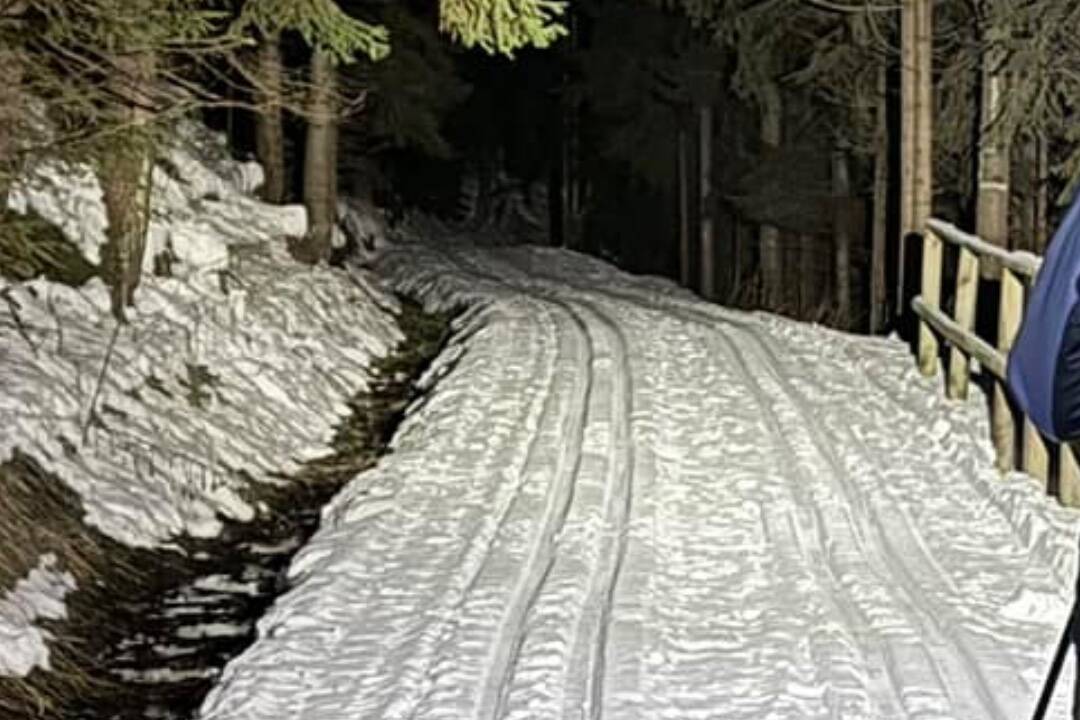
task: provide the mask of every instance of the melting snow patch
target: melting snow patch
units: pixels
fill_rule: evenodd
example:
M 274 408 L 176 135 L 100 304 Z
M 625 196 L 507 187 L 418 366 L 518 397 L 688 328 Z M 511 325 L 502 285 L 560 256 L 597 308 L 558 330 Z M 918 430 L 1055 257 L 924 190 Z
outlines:
M 0 600 L 0 676 L 13 677 L 25 677 L 36 667 L 49 670 L 49 654 L 45 643 L 50 634 L 35 625 L 38 619 L 58 620 L 67 618 L 64 597 L 77 588 L 73 576 L 67 572 L 59 572 L 55 567 L 57 560 L 53 554 L 47 554 L 41 558 L 38 567 L 34 569 Z
M 21 448 L 80 494 L 89 521 L 114 538 L 134 546 L 156 546 L 181 533 L 202 537 L 217 535 L 224 519 L 249 520 L 257 510 L 241 497 L 250 480 L 275 482 L 276 473 L 295 471 L 304 460 L 329 452 L 336 425 L 349 413 L 348 399 L 368 386 L 371 361 L 387 354 L 403 338 L 394 318 L 398 303 L 368 272 L 305 266 L 290 259 L 283 239 L 306 232 L 303 207 L 266 205 L 247 195 L 261 179 L 255 167 L 228 159 L 221 140 L 185 125 L 175 146 L 155 172 L 147 267 L 128 322 L 118 328 L 110 315 L 108 288 L 97 278 L 78 289 L 40 279 L 6 286 L 7 304 L 0 304 L 0 411 L 0 462 Z M 37 166 L 12 192 L 10 203 L 16 209 L 32 208 L 64 231 L 91 260 L 98 260 L 106 226 L 100 186 L 89 168 L 49 163 Z M 153 255 L 166 251 L 173 260 L 171 277 L 152 276 Z

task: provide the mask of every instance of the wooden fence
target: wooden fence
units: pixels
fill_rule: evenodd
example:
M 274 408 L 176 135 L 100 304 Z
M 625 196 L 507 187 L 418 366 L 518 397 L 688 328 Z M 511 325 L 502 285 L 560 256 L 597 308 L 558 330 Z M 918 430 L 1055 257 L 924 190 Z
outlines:
M 924 230 L 921 295 L 914 298 L 912 306 L 919 318 L 918 343 L 918 364 L 923 375 L 934 376 L 938 370 L 940 358 L 939 336 L 948 348 L 946 392 L 951 399 L 967 398 L 973 358 L 993 379 L 991 422 L 998 467 L 1004 471 L 1020 469 L 1040 480 L 1049 491 L 1055 491 L 1063 504 L 1080 507 L 1080 465 L 1073 449 L 1067 444 L 1057 445 L 1044 438 L 1026 416 L 1020 418 L 1010 402 L 1005 382 L 1008 355 L 1015 340 L 1025 312 L 1025 297 L 1041 266 L 1041 258 L 1030 253 L 1006 251 L 941 220 L 931 219 Z M 985 262 L 1001 273 L 996 343 L 989 342 L 976 333 L 976 309 L 980 293 L 981 267 Z M 951 315 L 942 306 L 943 273 L 946 267 L 953 268 L 953 263 L 946 264 L 948 248 L 956 248 L 955 278 L 948 278 L 953 292 Z

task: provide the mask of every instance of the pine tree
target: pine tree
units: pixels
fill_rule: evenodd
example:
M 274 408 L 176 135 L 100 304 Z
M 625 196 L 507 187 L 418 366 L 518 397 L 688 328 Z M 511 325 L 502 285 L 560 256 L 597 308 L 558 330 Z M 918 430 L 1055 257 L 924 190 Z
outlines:
M 283 94 L 283 72 L 281 50 L 281 38 L 279 33 L 271 32 L 260 36 L 258 45 L 255 92 L 257 108 L 256 119 L 256 154 L 265 171 L 265 180 L 261 192 L 262 198 L 267 202 L 279 204 L 285 201 L 287 193 L 287 180 L 284 151 Z
M 107 242 L 102 251 L 102 275 L 111 288 L 113 313 L 122 319 L 140 281 L 149 211 L 152 166 L 159 133 L 168 121 L 205 100 L 187 72 L 198 58 L 237 43 L 227 27 L 227 17 L 206 7 L 201 0 L 83 0 L 77 4 L 59 0 L 26 0 L 28 29 L 20 49 L 25 56 L 26 91 L 47 103 L 49 123 L 30 122 L 22 145 L 38 157 L 56 151 L 97 162 L 108 222 Z
M 565 3 L 553 0 L 484 0 L 480 3 L 473 0 L 440 0 L 440 29 L 465 47 L 478 46 L 489 53 L 511 56 L 517 51 L 526 47 L 547 48 L 566 32 L 565 27 L 558 22 L 565 9 Z

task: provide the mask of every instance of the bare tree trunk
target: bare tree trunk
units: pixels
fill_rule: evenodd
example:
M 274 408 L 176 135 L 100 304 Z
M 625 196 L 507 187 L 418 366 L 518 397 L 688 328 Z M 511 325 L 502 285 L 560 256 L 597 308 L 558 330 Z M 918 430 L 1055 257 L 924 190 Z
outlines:
M 1046 134 L 1040 134 L 1037 139 L 1035 179 L 1036 183 L 1035 194 L 1035 222 L 1033 242 L 1033 251 L 1040 255 L 1045 253 L 1049 242 L 1048 191 L 1049 168 L 1048 139 Z
M 888 294 L 886 284 L 888 208 L 889 143 L 887 109 L 887 69 L 883 63 L 878 72 L 877 85 L 877 100 L 874 163 L 873 208 L 871 254 L 870 333 L 879 333 L 884 329 Z
M 1001 51 L 993 46 L 982 55 L 982 86 L 980 113 L 976 233 L 986 241 L 1006 249 L 1009 243 L 1010 159 L 1009 139 L 1005 135 L 1000 123 L 1005 87 L 1005 79 L 1001 70 Z M 1001 267 L 985 257 L 980 265 L 984 278 L 993 279 L 1000 275 Z
M 570 108 L 569 121 L 569 140 L 567 157 L 569 178 L 569 228 L 570 248 L 581 248 L 581 221 L 583 212 L 585 188 L 580 169 L 579 109 L 575 102 Z
M 933 76 L 932 72 L 933 0 L 918 0 L 915 16 L 915 32 L 917 67 L 918 72 L 915 96 L 917 121 L 917 132 L 915 138 L 916 155 L 912 212 L 915 231 L 922 235 L 922 264 L 920 293 L 928 304 L 936 307 L 940 299 L 940 277 L 942 262 L 942 241 L 924 230 L 932 212 L 933 202 L 933 156 L 932 152 Z M 937 371 L 939 345 L 936 335 L 927 323 L 921 321 L 918 326 L 918 358 L 920 371 L 928 377 Z
M 699 109 L 699 179 L 701 263 L 701 286 L 700 295 L 709 300 L 715 299 L 716 290 L 715 281 L 715 268 L 716 264 L 714 238 L 715 221 L 712 192 L 712 158 L 713 108 L 709 105 L 702 105 Z
M 573 99 L 565 106 L 564 121 L 566 139 L 564 145 L 564 178 L 565 246 L 576 250 L 582 247 L 583 237 L 582 218 L 584 211 L 586 186 L 582 175 L 580 125 L 581 108 L 577 99 Z M 576 53 L 580 45 L 580 32 L 577 16 L 572 13 L 568 19 L 568 48 L 571 53 Z M 572 92 L 569 97 L 574 98 Z
M 898 244 L 899 253 L 897 271 L 896 315 L 902 315 L 906 310 L 906 296 L 908 249 L 909 238 L 916 230 L 914 211 L 916 161 L 916 141 L 919 117 L 917 111 L 916 91 L 918 76 L 916 45 L 916 4 L 922 0 L 903 0 L 901 11 L 901 178 L 899 211 L 900 215 L 900 232 Z
M 115 141 L 116 145 L 102 154 L 100 175 L 107 220 L 107 241 L 102 250 L 102 274 L 111 291 L 113 315 L 123 320 L 125 308 L 134 304 L 134 293 L 140 281 L 149 219 L 154 144 L 148 127 L 152 118 L 151 100 L 149 94 L 156 73 L 156 61 L 153 53 L 141 52 L 120 56 L 116 61 L 110 84 L 121 106 L 117 114 L 118 125 L 122 128 Z
M 21 64 L 15 53 L 5 48 L 0 50 L 0 67 L 8 68 L 8 76 L 5 82 L 0 85 L 0 216 L 6 212 L 10 186 L 17 173 L 16 148 L 16 126 L 19 121 L 20 93 L 22 70 Z
M 319 49 L 312 53 L 310 75 L 311 89 L 308 104 L 308 120 L 305 153 L 303 196 L 308 215 L 309 227 L 304 246 L 297 255 L 302 261 L 316 263 L 329 257 L 336 219 L 337 187 L 337 121 L 335 104 L 336 86 L 336 69 L 327 54 Z
M 260 194 L 266 202 L 280 204 L 286 200 L 287 180 L 284 153 L 284 137 L 282 111 L 282 65 L 279 35 L 273 34 L 262 38 L 258 50 L 258 86 L 256 90 L 256 98 L 259 108 L 256 118 L 256 152 L 265 172 L 265 180 Z
M 759 238 L 763 296 L 762 301 L 763 306 L 770 309 L 777 309 L 782 301 L 783 283 L 783 256 L 779 228 L 771 225 L 761 225 Z M 768 153 L 777 151 L 782 143 L 782 129 L 783 109 L 780 89 L 776 84 L 769 82 L 762 87 L 761 120 L 760 134 L 762 143 L 762 152 Z
M 851 301 L 850 268 L 851 244 L 849 209 L 851 191 L 847 153 L 844 149 L 838 148 L 833 151 L 832 162 L 833 219 L 835 294 L 836 308 L 841 326 L 848 329 L 851 325 Z
M 6 212 L 9 192 L 11 183 L 18 172 L 16 155 L 17 145 L 18 124 L 21 120 L 22 99 L 21 88 L 24 71 L 22 56 L 15 48 L 0 45 L 0 68 L 4 69 L 6 78 L 0 85 L 0 217 Z M 25 2 L 14 2 L 4 11 L 9 17 L 20 18 L 26 10 Z M 15 20 L 21 24 L 22 20 Z
M 689 287 L 691 269 L 689 187 L 689 176 L 687 138 L 685 129 L 680 125 L 677 141 L 677 175 L 679 203 L 679 261 L 680 283 L 685 287 Z
M 730 284 L 727 294 L 727 304 L 733 304 L 740 293 L 743 277 L 743 268 L 745 253 L 744 244 L 743 224 L 736 210 L 729 209 L 731 230 L 732 254 L 730 260 L 731 267 L 730 276 Z
M 919 9 L 916 33 L 918 68 L 917 104 L 918 124 L 915 140 L 916 154 L 912 216 L 915 232 L 921 233 L 933 212 L 933 115 L 934 111 L 932 62 L 933 48 L 933 0 L 919 0 Z
M 815 247 L 817 239 L 814 235 L 806 234 L 799 234 L 798 239 L 800 260 L 798 276 L 800 280 L 798 287 L 799 293 L 798 302 L 799 318 L 808 320 L 812 319 L 819 303 L 822 283 L 821 275 L 818 271 L 818 264 Z

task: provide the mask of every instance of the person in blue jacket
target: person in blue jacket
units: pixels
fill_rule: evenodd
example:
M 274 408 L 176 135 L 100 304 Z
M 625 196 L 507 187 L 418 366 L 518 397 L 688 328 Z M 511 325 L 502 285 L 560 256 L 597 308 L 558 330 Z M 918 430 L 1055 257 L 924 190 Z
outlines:
M 1027 313 L 1009 358 L 1008 384 L 1015 399 L 1025 413 L 1046 436 L 1057 441 L 1080 440 L 1080 195 L 1077 196 L 1053 239 L 1031 293 Z

